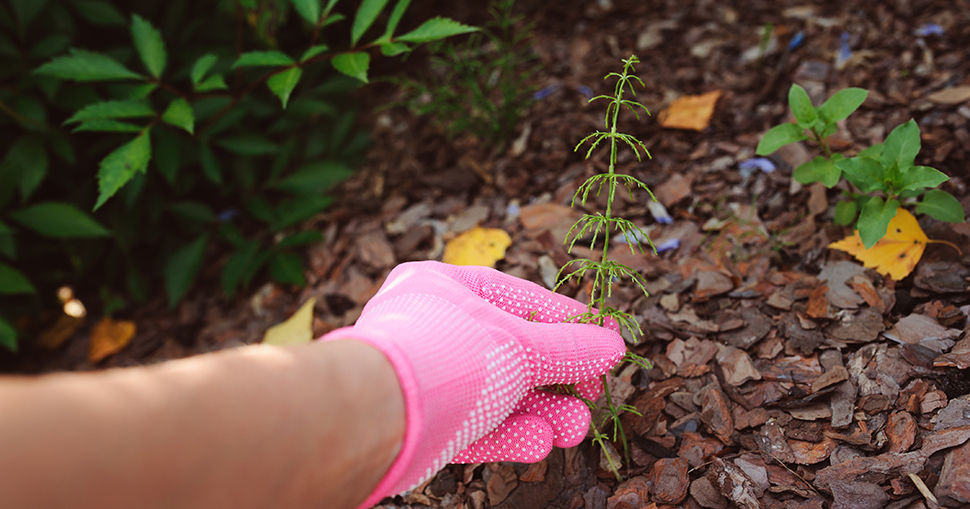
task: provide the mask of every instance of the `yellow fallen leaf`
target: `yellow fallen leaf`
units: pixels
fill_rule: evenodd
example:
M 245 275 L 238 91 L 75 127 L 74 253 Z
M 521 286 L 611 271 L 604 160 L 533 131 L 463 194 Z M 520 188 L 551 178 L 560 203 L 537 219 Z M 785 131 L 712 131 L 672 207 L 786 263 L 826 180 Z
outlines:
M 88 353 L 88 359 L 91 364 L 95 364 L 109 356 L 116 354 L 128 345 L 136 332 L 136 326 L 135 322 L 121 320 L 115 321 L 105 316 L 92 328 Z
M 698 96 L 684 96 L 677 99 L 665 110 L 660 115 L 660 122 L 663 127 L 668 128 L 701 131 L 707 128 L 715 108 L 716 102 L 722 94 L 722 90 L 717 90 Z
M 58 348 L 73 335 L 79 328 L 85 324 L 85 317 L 77 317 L 65 314 L 61 314 L 53 324 L 39 334 L 36 340 L 37 345 L 49 350 L 54 350 Z
M 869 249 L 865 249 L 857 229 L 852 235 L 840 241 L 829 244 L 829 248 L 845 251 L 864 263 L 865 267 L 874 269 L 881 274 L 900 281 L 912 272 L 923 253 L 929 240 L 912 214 L 905 209 L 899 207 L 896 214 L 890 222 L 885 236 Z
M 268 329 L 264 335 L 263 344 L 267 344 L 280 346 L 302 344 L 312 341 L 312 330 L 313 310 L 315 303 L 315 299 L 311 298 L 295 313 L 287 320 Z
M 496 262 L 504 258 L 506 250 L 511 244 L 511 238 L 507 232 L 501 229 L 497 229 L 476 227 L 449 241 L 445 247 L 442 262 L 457 265 L 468 265 L 494 267 Z

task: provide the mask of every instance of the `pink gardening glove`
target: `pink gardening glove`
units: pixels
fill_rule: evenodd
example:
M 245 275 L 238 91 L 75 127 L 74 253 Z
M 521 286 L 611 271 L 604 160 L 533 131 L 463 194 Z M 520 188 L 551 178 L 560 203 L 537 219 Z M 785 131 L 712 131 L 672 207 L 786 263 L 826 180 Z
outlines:
M 581 442 L 589 429 L 590 412 L 578 398 L 534 390 L 541 385 L 581 383 L 586 397 L 595 397 L 600 386 L 596 381 L 623 357 L 626 347 L 614 324 L 607 328 L 591 325 L 562 323 L 566 318 L 586 311 L 585 305 L 535 284 L 485 267 L 459 267 L 431 261 L 401 264 L 391 271 L 379 292 L 368 302 L 355 325 L 328 333 L 321 340 L 354 339 L 372 344 L 386 355 L 396 371 L 404 396 L 408 423 L 401 452 L 381 483 L 360 507 L 369 507 L 385 497 L 413 489 L 450 462 L 541 461 L 554 446 L 569 447 Z

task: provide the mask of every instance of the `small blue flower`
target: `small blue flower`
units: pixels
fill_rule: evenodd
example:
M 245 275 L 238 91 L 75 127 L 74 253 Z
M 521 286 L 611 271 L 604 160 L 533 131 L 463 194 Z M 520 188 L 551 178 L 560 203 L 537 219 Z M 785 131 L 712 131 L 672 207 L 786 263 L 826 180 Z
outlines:
M 775 163 L 766 158 L 759 157 L 748 159 L 739 163 L 738 165 L 741 170 L 746 170 L 750 171 L 755 169 L 759 169 L 765 173 L 773 173 L 776 169 Z
M 557 82 L 538 91 L 533 94 L 533 98 L 538 101 L 546 98 L 551 95 L 557 91 L 561 88 L 561 84 Z
M 944 32 L 943 28 L 940 24 L 930 23 L 932 24 L 927 24 L 920 27 L 914 31 L 914 35 L 921 37 L 927 37 L 932 35 L 939 36 L 943 36 Z
M 674 238 L 663 242 L 655 246 L 658 254 L 661 253 L 672 250 L 680 248 L 680 239 Z
M 586 96 L 587 100 L 591 100 L 593 98 L 594 94 L 592 89 L 584 85 L 578 85 L 575 89 Z
M 799 31 L 794 35 L 790 41 L 787 46 L 787 50 L 791 51 L 798 48 L 804 42 L 805 36 L 804 31 Z
M 836 66 L 840 67 L 851 57 L 853 53 L 849 45 L 850 34 L 844 30 L 841 35 L 840 46 L 840 50 L 836 62 Z
M 670 224 L 674 221 L 664 206 L 664 205 L 659 202 L 650 200 L 647 204 L 648 209 L 658 224 Z
M 231 208 L 221 212 L 217 216 L 217 220 L 220 222 L 230 222 L 239 215 L 239 209 Z

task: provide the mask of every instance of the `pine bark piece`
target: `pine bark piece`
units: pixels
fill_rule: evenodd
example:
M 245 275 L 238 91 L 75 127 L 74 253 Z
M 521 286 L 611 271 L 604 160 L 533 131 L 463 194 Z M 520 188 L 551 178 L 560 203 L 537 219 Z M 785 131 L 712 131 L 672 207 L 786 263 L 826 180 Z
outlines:
M 867 482 L 857 482 L 833 481 L 831 485 L 834 501 L 831 509 L 879 509 L 885 507 L 885 504 L 889 501 L 889 497 L 879 485 Z
M 825 491 L 831 492 L 831 483 L 839 481 L 848 482 L 859 481 L 880 484 L 894 477 L 911 473 L 918 473 L 923 469 L 928 456 L 920 451 L 906 453 L 895 453 L 889 452 L 874 456 L 863 456 L 850 459 L 841 463 L 823 468 L 817 472 L 814 482 L 816 487 Z
M 734 432 L 734 424 L 732 414 L 726 398 L 721 390 L 715 387 L 708 387 L 702 391 L 700 396 L 701 402 L 701 419 L 712 433 L 726 445 L 733 445 L 733 441 L 731 437 Z
M 934 493 L 942 504 L 955 506 L 970 503 L 970 443 L 967 443 L 947 453 L 940 476 L 935 488 Z
M 741 385 L 750 380 L 761 380 L 762 376 L 755 367 L 747 353 L 743 350 L 718 344 L 718 350 L 717 361 L 723 371 L 724 377 L 724 383 L 736 387 Z
M 682 436 L 682 440 L 678 452 L 678 456 L 684 459 L 693 467 L 698 467 L 706 463 L 709 459 L 723 450 L 724 446 L 722 442 L 713 438 L 705 438 L 698 433 L 685 431 Z
M 648 478 L 648 484 L 656 502 L 671 504 L 679 503 L 686 496 L 690 481 L 687 474 L 688 462 L 685 458 L 662 458 L 655 463 Z
M 692 482 L 690 486 L 690 493 L 693 499 L 702 507 L 706 509 L 728 509 L 729 502 L 712 483 L 707 477 L 701 477 Z
M 920 452 L 927 457 L 938 451 L 949 448 L 959 446 L 970 440 L 970 426 L 959 426 L 942 431 L 928 434 L 923 437 L 923 443 Z
M 707 478 L 714 486 L 720 490 L 721 494 L 733 502 L 741 509 L 760 509 L 761 505 L 754 492 L 754 484 L 741 468 L 732 463 L 726 462 L 716 456 L 707 474 Z
M 835 366 L 831 369 L 829 369 L 824 373 L 812 384 L 811 389 L 813 393 L 818 392 L 832 385 L 839 383 L 848 379 L 848 371 L 842 366 Z
M 638 476 L 622 483 L 617 487 L 612 496 L 607 499 L 607 509 L 638 509 L 648 504 L 650 500 L 649 489 L 649 485 L 646 477 L 642 476 Z
M 904 453 L 908 451 L 915 441 L 917 429 L 917 423 L 911 414 L 904 411 L 894 413 L 890 416 L 886 427 L 887 437 L 889 444 L 889 452 Z

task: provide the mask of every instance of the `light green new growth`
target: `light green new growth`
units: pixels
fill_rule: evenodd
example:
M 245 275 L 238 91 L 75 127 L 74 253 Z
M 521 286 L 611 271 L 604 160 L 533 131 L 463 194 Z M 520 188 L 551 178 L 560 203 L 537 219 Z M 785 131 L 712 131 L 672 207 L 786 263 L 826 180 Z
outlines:
M 639 120 L 638 108 L 650 115 L 646 107 L 635 101 L 623 98 L 626 91 L 635 97 L 634 82 L 645 85 L 636 75 L 634 67 L 639 61 L 635 55 L 625 60 L 622 73 L 610 73 L 604 79 L 617 78 L 613 96 L 600 95 L 589 100 L 605 99 L 609 101 L 604 121 L 606 131 L 597 131 L 580 141 L 575 150 L 590 141 L 590 146 L 585 157 L 589 158 L 595 148 L 605 141 L 609 141 L 610 153 L 607 173 L 595 175 L 586 180 L 577 190 L 572 201 L 573 207 L 578 203 L 585 205 L 594 187 L 597 196 L 606 188 L 607 192 L 606 211 L 593 214 L 585 214 L 569 229 L 565 241 L 570 253 L 577 241 L 591 235 L 590 248 L 594 247 L 602 235 L 603 251 L 599 260 L 575 259 L 565 264 L 560 271 L 558 287 L 574 278 L 581 279 L 590 274 L 593 278 L 587 312 L 574 318 L 583 323 L 594 323 L 602 326 L 612 320 L 636 339 L 643 334 L 637 322 L 631 314 L 608 306 L 605 300 L 612 295 L 612 286 L 623 279 L 629 279 L 647 296 L 645 282 L 640 274 L 628 266 L 609 259 L 610 234 L 622 234 L 632 253 L 646 254 L 642 241 L 647 242 L 656 254 L 656 249 L 647 234 L 629 220 L 614 216 L 613 204 L 618 186 L 626 186 L 631 200 L 635 189 L 644 189 L 655 200 L 654 195 L 646 185 L 633 176 L 615 173 L 618 149 L 624 144 L 632 148 L 637 158 L 641 160 L 640 148 L 649 159 L 650 154 L 643 142 L 631 135 L 617 132 L 617 123 L 621 109 L 630 109 Z M 605 392 L 606 411 L 598 423 L 592 422 L 593 441 L 601 446 L 613 472 L 621 479 L 619 468 L 604 441 L 610 437 L 601 431 L 611 420 L 613 424 L 612 440 L 622 442 L 627 463 L 630 463 L 629 446 L 619 415 L 623 411 L 638 413 L 631 405 L 614 405 L 606 374 L 602 378 Z M 623 359 L 649 369 L 649 361 L 629 351 Z M 592 412 L 598 411 L 594 402 L 585 400 Z

